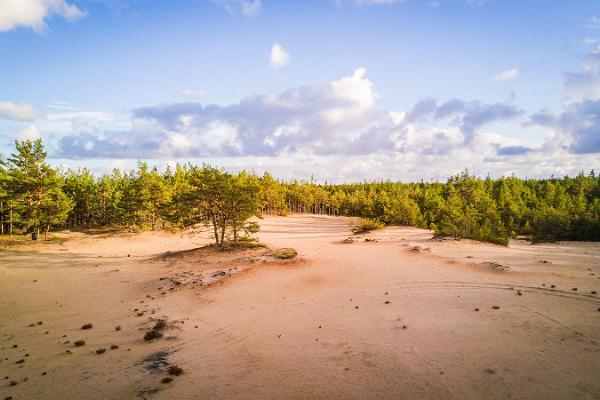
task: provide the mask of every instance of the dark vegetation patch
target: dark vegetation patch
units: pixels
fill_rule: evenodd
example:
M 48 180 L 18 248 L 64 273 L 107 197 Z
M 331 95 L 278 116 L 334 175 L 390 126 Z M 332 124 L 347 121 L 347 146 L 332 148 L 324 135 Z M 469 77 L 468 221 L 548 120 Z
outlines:
M 496 262 L 492 261 L 488 261 L 483 263 L 483 265 L 487 267 L 489 269 L 495 272 L 503 272 L 510 268 L 509 266 Z
M 144 364 L 144 368 L 151 373 L 158 373 L 164 370 L 164 368 L 169 367 L 170 363 L 168 359 L 169 353 L 165 351 L 159 351 L 145 357 L 142 361 Z
M 166 319 L 158 319 L 155 323 L 151 329 L 144 334 L 144 341 L 150 341 L 162 338 L 164 335 L 163 331 L 171 326 Z
M 162 332 L 157 330 L 151 329 L 145 333 L 143 338 L 144 338 L 145 341 L 151 341 L 153 340 L 162 338 L 164 335 Z
M 178 366 L 174 365 L 170 366 L 169 365 L 168 371 L 167 369 L 169 375 L 180 376 L 182 373 L 183 375 L 183 369 Z
M 375 230 L 384 229 L 384 224 L 376 220 L 368 218 L 361 218 L 359 222 L 353 226 L 352 225 L 351 231 L 355 234 L 367 233 Z

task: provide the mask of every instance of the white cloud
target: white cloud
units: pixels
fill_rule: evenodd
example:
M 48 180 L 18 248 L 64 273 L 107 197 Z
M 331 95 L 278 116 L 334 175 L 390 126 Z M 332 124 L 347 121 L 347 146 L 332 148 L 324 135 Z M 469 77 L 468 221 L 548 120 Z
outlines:
M 576 154 L 600 154 L 600 47 L 590 51 L 584 59 L 582 72 L 566 73 L 564 87 L 564 104 L 562 110 L 556 113 L 543 109 L 531 115 L 528 124 L 551 129 L 554 135 L 553 140 L 547 144 L 547 148 L 555 148 L 560 147 Z M 590 167 L 596 167 L 593 163 Z
M 308 178 L 314 173 L 319 180 L 338 181 L 369 179 L 442 179 L 467 168 L 475 174 L 498 176 L 512 174 L 531 177 L 572 174 L 598 166 L 597 156 L 600 151 L 600 88 L 597 99 L 589 99 L 590 92 L 580 93 L 581 100 L 566 103 L 563 111 L 555 114 L 545 109 L 527 118 L 523 110 L 511 103 L 486 103 L 475 100 L 452 99 L 441 102 L 434 98 L 423 98 L 410 109 L 389 111 L 378 107 L 377 94 L 365 68 L 358 68 L 353 73 L 336 80 L 245 97 L 235 104 L 221 105 L 186 102 L 136 109 L 129 115 L 79 111 L 50 114 L 22 132 L 23 138 L 41 133 L 48 146 L 50 156 L 63 158 L 62 162 L 73 163 L 78 159 L 86 159 L 86 165 L 109 166 L 111 160 L 120 159 L 128 167 L 135 166 L 135 159 L 175 160 L 185 162 L 208 162 L 234 170 L 245 168 L 259 172 L 269 170 L 284 178 Z M 565 91 L 600 86 L 595 49 L 587 56 L 583 71 L 566 80 Z M 523 133 L 519 139 L 502 135 L 502 131 Z M 532 131 L 538 139 L 527 137 Z
M 583 71 L 574 73 L 567 73 L 565 79 L 565 103 L 579 102 L 586 99 L 595 100 L 600 98 L 600 46 L 589 52 L 584 59 L 583 66 Z
M 271 49 L 270 56 L 270 65 L 275 68 L 280 68 L 285 66 L 289 64 L 291 60 L 289 55 L 282 46 L 278 43 L 274 43 Z
M 39 129 L 34 125 L 29 125 L 14 135 L 14 139 L 16 139 L 21 141 L 26 140 L 33 140 L 41 137 L 41 133 Z
M 204 97 L 208 95 L 208 91 L 198 90 L 194 90 L 188 89 L 181 92 L 180 95 L 184 97 L 195 98 L 197 98 Z
M 519 72 L 520 71 L 516 68 L 512 68 L 505 70 L 497 74 L 492 77 L 493 80 L 498 82 L 503 81 L 508 81 L 514 79 L 518 76 Z
M 365 68 L 357 68 L 351 75 L 333 81 L 247 97 L 234 104 L 224 106 L 193 103 L 178 103 L 134 110 L 130 128 L 123 130 L 99 130 L 93 123 L 88 130 L 82 123 L 74 125 L 75 130 L 63 125 L 63 132 L 71 132 L 59 138 L 56 154 L 65 158 L 136 158 L 169 159 L 203 157 L 236 158 L 310 155 L 315 157 L 384 156 L 394 160 L 398 155 L 447 158 L 449 154 L 460 154 L 463 161 L 468 156 L 477 157 L 517 156 L 530 152 L 530 147 L 481 130 L 499 121 L 513 121 L 521 117 L 522 111 L 512 105 L 500 103 L 487 104 L 480 102 L 455 99 L 439 104 L 432 98 L 421 100 L 408 112 L 395 111 L 384 113 L 376 109 L 377 94 Z M 86 120 L 98 121 L 99 116 L 87 116 Z M 82 118 L 82 113 L 75 113 L 73 117 Z
M 402 111 L 401 112 L 395 111 L 391 111 L 390 110 L 389 115 L 391 121 L 394 125 L 398 125 L 402 123 L 404 120 L 406 116 L 406 112 Z
M 341 123 L 354 120 L 355 115 L 359 117 L 369 110 L 373 105 L 377 97 L 372 84 L 366 77 L 366 68 L 359 68 L 354 71 L 352 76 L 345 77 L 331 83 L 332 95 L 341 100 L 340 105 L 323 110 L 323 116 L 332 123 Z
M 586 25 L 587 28 L 592 29 L 596 29 L 600 28 L 600 18 L 596 17 L 597 16 L 592 16 Z
M 273 92 L 244 98 L 238 103 L 226 106 L 210 105 L 205 106 L 198 103 L 177 103 L 163 106 L 142 108 L 133 111 L 130 127 L 106 129 L 102 113 L 65 113 L 49 115 L 47 127 L 53 132 L 63 132 L 57 143 L 57 153 L 66 158 L 168 158 L 198 156 L 272 155 L 289 152 L 305 152 L 326 153 L 330 151 L 341 151 L 352 135 L 369 126 L 372 121 L 374 104 L 376 97 L 372 84 L 367 78 L 365 69 L 359 68 L 351 75 L 335 81 L 290 89 L 280 93 Z M 90 141 L 95 144 L 92 148 L 83 145 Z M 329 149 L 330 143 L 335 143 L 335 148 Z
M 63 111 L 79 111 L 79 108 L 74 106 L 67 102 L 57 101 L 51 103 L 46 105 L 45 107 L 51 109 Z
M 244 15 L 248 17 L 253 17 L 259 12 L 262 5 L 262 0 L 211 0 L 212 2 L 221 6 L 228 12 L 232 14 L 242 13 Z
M 35 119 L 39 116 L 39 112 L 32 106 L 26 103 L 0 102 L 0 119 L 5 119 L 19 121 L 31 121 Z
M 70 21 L 73 21 L 87 15 L 76 6 L 67 2 L 66 0 L 0 0 L 0 31 L 8 31 L 22 26 L 34 29 L 35 31 L 40 32 L 44 30 L 46 26 L 45 20 L 52 15 L 58 15 Z

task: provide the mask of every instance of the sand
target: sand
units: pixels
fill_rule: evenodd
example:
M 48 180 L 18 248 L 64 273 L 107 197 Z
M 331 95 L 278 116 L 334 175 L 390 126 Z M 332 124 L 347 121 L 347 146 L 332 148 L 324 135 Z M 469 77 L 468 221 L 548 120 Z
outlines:
M 600 399 L 600 296 L 591 292 L 600 292 L 600 244 L 582 243 L 532 244 L 513 240 L 508 248 L 478 242 L 433 239 L 429 231 L 396 226 L 343 241 L 352 235 L 346 217 L 294 216 L 264 218 L 259 238 L 271 248 L 292 247 L 298 251 L 297 261 L 279 262 L 263 248 L 221 253 L 198 247 L 210 243 L 205 233 L 160 233 L 62 232 L 50 243 L 3 244 L 0 256 L 0 398 L 27 399 L 459 399 Z M 160 319 L 167 320 L 163 338 L 147 342 L 142 337 Z M 163 384 L 168 365 L 180 366 L 184 373 Z M 85 340 L 84 346 L 75 346 L 75 340 Z M 81 330 L 86 322 L 94 327 Z

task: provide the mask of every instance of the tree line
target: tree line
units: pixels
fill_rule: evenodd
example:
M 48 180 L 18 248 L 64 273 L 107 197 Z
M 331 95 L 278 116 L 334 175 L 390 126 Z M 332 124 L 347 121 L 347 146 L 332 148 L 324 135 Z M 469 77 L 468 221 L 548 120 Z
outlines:
M 141 161 L 133 171 L 114 170 L 111 174 L 95 176 L 87 169 L 61 171 L 48 167 L 42 141 L 16 141 L 16 152 L 0 162 L 0 228 L 3 234 L 30 234 L 34 237 L 51 229 L 114 226 L 141 229 L 176 229 L 203 223 L 210 226 L 217 245 L 222 245 L 230 238 L 234 241 L 257 230 L 257 224 L 249 221 L 250 217 L 262 214 L 310 213 L 364 217 L 389 225 L 406 225 L 432 229 L 437 235 L 480 240 L 506 245 L 511 237 L 526 235 L 537 241 L 572 240 L 600 240 L 600 179 L 593 171 L 573 177 L 538 179 L 522 179 L 512 176 L 495 179 L 474 177 L 466 171 L 443 182 L 418 182 L 408 183 L 385 181 L 343 184 L 317 184 L 312 181 L 281 181 L 266 173 L 260 176 L 246 171 L 233 173 L 207 165 L 179 164 L 162 172 Z

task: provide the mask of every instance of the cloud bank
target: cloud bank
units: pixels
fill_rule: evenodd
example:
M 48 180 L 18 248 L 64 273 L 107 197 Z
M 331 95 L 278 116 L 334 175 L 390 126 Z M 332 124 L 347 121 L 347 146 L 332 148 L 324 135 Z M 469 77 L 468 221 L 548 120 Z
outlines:
M 561 110 L 544 109 L 531 113 L 510 102 L 487 102 L 457 98 L 443 99 L 424 97 L 405 110 L 385 110 L 379 105 L 377 91 L 365 68 L 358 68 L 340 79 L 249 96 L 229 105 L 207 104 L 199 102 L 181 102 L 136 108 L 126 115 L 107 112 L 82 111 L 59 104 L 43 117 L 28 104 L 0 103 L 0 117 L 14 121 L 27 121 L 28 125 L 13 135 L 18 138 L 43 136 L 52 158 L 66 161 L 86 159 L 86 164 L 96 161 L 103 166 L 132 162 L 137 159 L 207 161 L 235 169 L 267 169 L 282 177 L 307 177 L 316 172 L 323 180 L 342 181 L 346 179 L 401 179 L 442 178 L 467 168 L 477 174 L 536 176 L 571 174 L 597 167 L 600 145 L 600 49 L 593 49 L 585 58 L 582 70 L 565 75 L 564 93 L 565 101 Z M 528 139 L 529 132 L 535 132 L 535 139 Z

